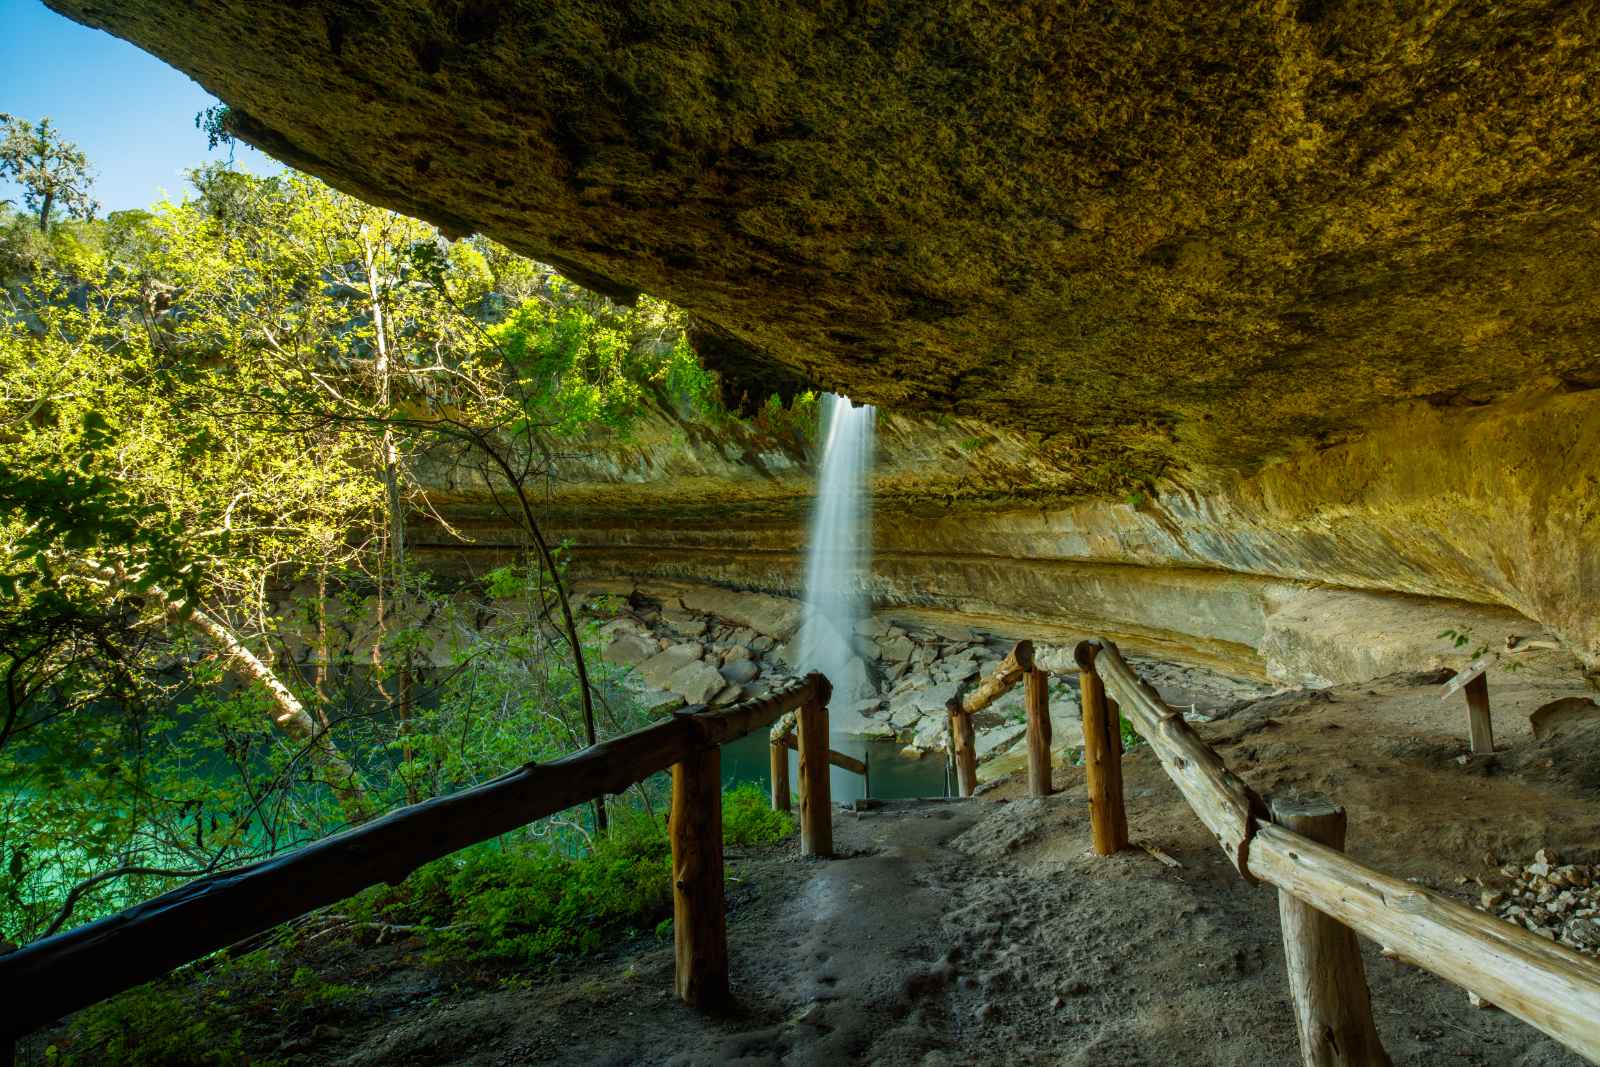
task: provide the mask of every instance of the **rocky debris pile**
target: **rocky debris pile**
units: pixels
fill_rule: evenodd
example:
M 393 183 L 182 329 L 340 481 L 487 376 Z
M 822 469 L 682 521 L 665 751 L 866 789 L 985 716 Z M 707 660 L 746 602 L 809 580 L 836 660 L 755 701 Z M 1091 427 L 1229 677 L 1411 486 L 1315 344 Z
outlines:
M 1558 854 L 1549 848 L 1538 850 L 1532 862 L 1524 866 L 1507 865 L 1498 869 L 1505 885 L 1485 885 L 1480 897 L 1479 908 L 1515 923 L 1538 935 L 1590 954 L 1600 954 L 1600 865 L 1563 864 Z
M 795 602 L 765 594 L 741 594 L 724 590 L 630 588 L 605 596 L 602 631 L 608 640 L 602 656 L 607 663 L 631 669 L 625 678 L 652 712 L 662 713 L 687 704 L 725 705 L 762 695 L 810 670 L 798 642 L 803 610 Z M 835 679 L 829 726 L 833 732 L 903 743 L 911 756 L 948 748 L 948 702 L 994 672 L 1015 643 L 1013 639 L 954 624 L 911 621 L 903 616 L 877 615 L 861 621 L 852 637 L 845 677 Z M 1204 669 L 1138 658 L 1134 666 L 1180 708 L 1217 710 L 1272 692 L 1271 688 L 1225 677 Z M 1049 700 L 1054 747 L 1063 751 L 1082 744 L 1076 670 L 1071 644 L 1035 644 L 1035 662 L 1051 676 Z M 1024 687 L 1019 685 L 975 717 L 975 746 L 980 762 L 1010 750 L 1025 737 Z
M 760 695 L 803 675 L 807 667 L 797 646 L 798 614 L 782 611 L 746 612 L 733 602 L 704 605 L 715 610 L 696 610 L 686 598 L 665 594 L 653 598 L 636 592 L 624 600 L 608 596 L 603 609 L 604 662 L 629 670 L 624 678 L 651 712 L 659 714 L 690 704 L 722 706 Z M 853 653 L 846 679 L 836 680 L 830 725 L 835 732 L 902 741 L 919 752 L 946 748 L 946 701 L 994 670 L 1012 646 L 1009 640 L 967 629 L 906 625 L 879 616 L 862 621 L 852 639 Z M 1025 734 L 1022 689 L 1018 687 L 981 716 L 975 739 L 980 760 L 1003 751 Z M 1078 705 L 1064 682 L 1051 703 L 1064 729 L 1074 729 Z M 743 619 L 729 618 L 716 609 L 732 611 Z

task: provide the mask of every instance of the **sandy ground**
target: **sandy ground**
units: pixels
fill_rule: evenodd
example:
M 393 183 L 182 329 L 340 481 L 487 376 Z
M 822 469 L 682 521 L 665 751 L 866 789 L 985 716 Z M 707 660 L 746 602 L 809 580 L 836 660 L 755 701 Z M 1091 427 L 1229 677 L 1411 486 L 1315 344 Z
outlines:
M 1124 762 L 1130 824 L 1135 842 L 1158 847 L 1182 865 L 1170 868 L 1139 848 L 1102 860 L 1091 855 L 1081 770 L 1058 763 L 1056 796 L 1027 799 L 1017 779 L 1003 780 L 976 800 L 903 804 L 836 816 L 837 859 L 806 860 L 791 846 L 731 854 L 730 938 L 735 1005 L 720 1015 L 700 1017 L 673 999 L 671 946 L 648 940 L 618 947 L 549 979 L 485 987 L 429 973 L 409 946 L 324 945 L 309 963 L 341 982 L 359 974 L 374 992 L 352 1022 L 314 1032 L 262 1035 L 263 1052 L 287 1063 L 371 1067 L 545 1064 L 896 1064 L 1293 1065 L 1299 1059 L 1284 974 L 1274 890 L 1247 887 L 1228 866 L 1147 749 L 1134 749 Z M 1465 703 L 1458 697 L 1441 703 L 1436 679 L 1416 676 L 1316 693 L 1285 694 L 1235 707 L 1199 730 L 1263 794 L 1291 788 L 1324 792 L 1348 806 L 1350 853 L 1374 866 L 1473 902 L 1501 862 L 1523 862 L 1545 845 L 1586 863 L 1600 858 L 1600 720 L 1584 722 L 1541 742 L 1527 728 L 1528 713 L 1555 698 L 1592 695 L 1554 653 L 1523 671 L 1490 679 L 1500 753 L 1464 763 Z M 1363 944 L 1380 1034 L 1396 1064 L 1564 1067 L 1584 1061 L 1513 1017 L 1470 1007 L 1465 992 Z

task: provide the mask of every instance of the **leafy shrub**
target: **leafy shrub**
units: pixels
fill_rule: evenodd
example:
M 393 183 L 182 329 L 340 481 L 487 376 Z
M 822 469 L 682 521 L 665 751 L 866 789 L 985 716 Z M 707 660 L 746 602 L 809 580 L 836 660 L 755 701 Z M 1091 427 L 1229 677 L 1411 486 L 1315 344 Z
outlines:
M 795 821 L 791 814 L 772 810 L 766 793 L 758 786 L 746 783 L 725 792 L 723 796 L 723 837 L 726 845 L 770 845 L 782 841 L 794 831 Z
M 569 856 L 547 842 L 527 842 L 506 846 L 485 844 L 425 866 L 384 897 L 369 899 L 366 905 L 391 921 L 413 923 L 433 929 L 427 937 L 436 956 L 509 961 L 523 965 L 593 952 L 611 939 L 669 927 L 671 904 L 670 844 L 664 820 L 637 813 L 621 813 L 585 856 Z M 724 842 L 731 845 L 764 845 L 779 842 L 794 831 L 793 816 L 769 810 L 763 790 L 746 784 L 724 793 Z
M 170 1067 L 227 1067 L 264 1063 L 245 1054 L 236 1010 L 211 997 L 196 1005 L 162 981 L 141 986 L 81 1011 L 74 1019 L 69 1040 L 45 1048 L 45 1062 L 54 1066 L 116 1064 L 136 1067 L 143 1065 L 166 1065 Z

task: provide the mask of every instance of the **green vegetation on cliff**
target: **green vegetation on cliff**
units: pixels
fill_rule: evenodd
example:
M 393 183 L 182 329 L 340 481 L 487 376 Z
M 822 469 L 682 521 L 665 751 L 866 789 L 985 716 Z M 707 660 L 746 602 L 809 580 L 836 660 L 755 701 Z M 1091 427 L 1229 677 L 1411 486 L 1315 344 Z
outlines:
M 526 761 L 548 759 L 643 721 L 594 653 L 595 626 L 571 616 L 561 588 L 566 550 L 541 535 L 537 486 L 553 459 L 596 435 L 624 436 L 645 408 L 687 419 L 723 420 L 715 382 L 688 347 L 681 312 L 656 300 L 620 306 L 484 239 L 448 241 L 430 226 L 369 206 L 302 175 L 262 179 L 212 167 L 194 173 L 190 196 L 101 220 L 0 212 L 0 771 L 0 937 L 18 944 L 86 920 L 195 876 L 287 848 L 400 804 L 454 791 Z M 466 580 L 430 575 L 409 544 L 408 519 L 432 509 L 413 472 L 419 456 L 439 453 L 490 487 L 523 546 L 513 562 Z M 559 834 L 561 863 L 574 863 L 604 816 L 598 809 Z M 599 850 L 626 848 L 627 834 L 595 837 Z M 513 874 L 479 859 L 478 880 Z M 89 215 L 58 189 L 54 205 Z

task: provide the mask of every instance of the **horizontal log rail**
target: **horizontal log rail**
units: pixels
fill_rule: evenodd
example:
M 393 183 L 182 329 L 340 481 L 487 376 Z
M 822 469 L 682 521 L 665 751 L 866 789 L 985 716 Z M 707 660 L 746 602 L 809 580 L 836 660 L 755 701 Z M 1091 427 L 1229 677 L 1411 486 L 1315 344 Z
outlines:
M 827 753 L 827 762 L 831 765 L 859 775 L 865 776 L 867 772 L 867 766 L 865 762 L 838 751 L 829 749 Z M 798 751 L 799 747 L 799 741 L 793 732 L 784 734 L 778 743 L 788 749 Z
M 766 696 L 721 710 L 683 709 L 667 721 L 608 740 L 548 763 L 531 763 L 470 789 L 409 806 L 291 852 L 196 880 L 116 914 L 30 944 L 0 958 L 0 988 L 8 990 L 0 1039 L 21 1037 L 64 1016 L 315 909 L 330 905 L 377 884 L 395 884 L 424 864 L 603 795 L 619 793 L 639 781 L 767 725 L 798 706 L 816 707 L 824 717 L 832 688 L 824 676 L 813 674 Z
M 1145 738 L 1191 807 L 1213 833 L 1241 875 L 1270 885 L 1383 946 L 1401 958 L 1463 988 L 1519 1018 L 1592 1061 L 1600 1063 L 1600 964 L 1562 945 L 1537 936 L 1522 927 L 1358 863 L 1336 849 L 1275 823 L 1265 804 L 1124 661 L 1112 641 L 1099 639 L 1078 645 L 1078 663 L 1098 672 L 1136 730 Z M 1327 1048 L 1302 1048 L 1307 1064 L 1371 1062 L 1329 1056 Z
M 1052 792 L 1050 755 L 1051 727 L 1049 716 L 1047 675 L 1034 664 L 1034 644 L 1027 639 L 1016 643 L 992 673 L 966 694 L 951 698 L 947 703 L 951 757 L 955 767 L 959 796 L 972 797 L 977 787 L 975 732 L 971 716 L 987 708 L 1017 685 L 1026 681 L 1027 744 L 1029 759 L 1029 792 L 1031 796 L 1046 796 Z
M 769 744 L 775 748 L 780 747 L 798 751 L 800 745 L 797 734 L 798 720 L 797 714 L 792 712 L 784 715 L 773 725 L 769 734 Z M 833 766 L 865 777 L 868 772 L 867 764 L 846 754 L 830 748 L 827 753 L 827 762 Z

